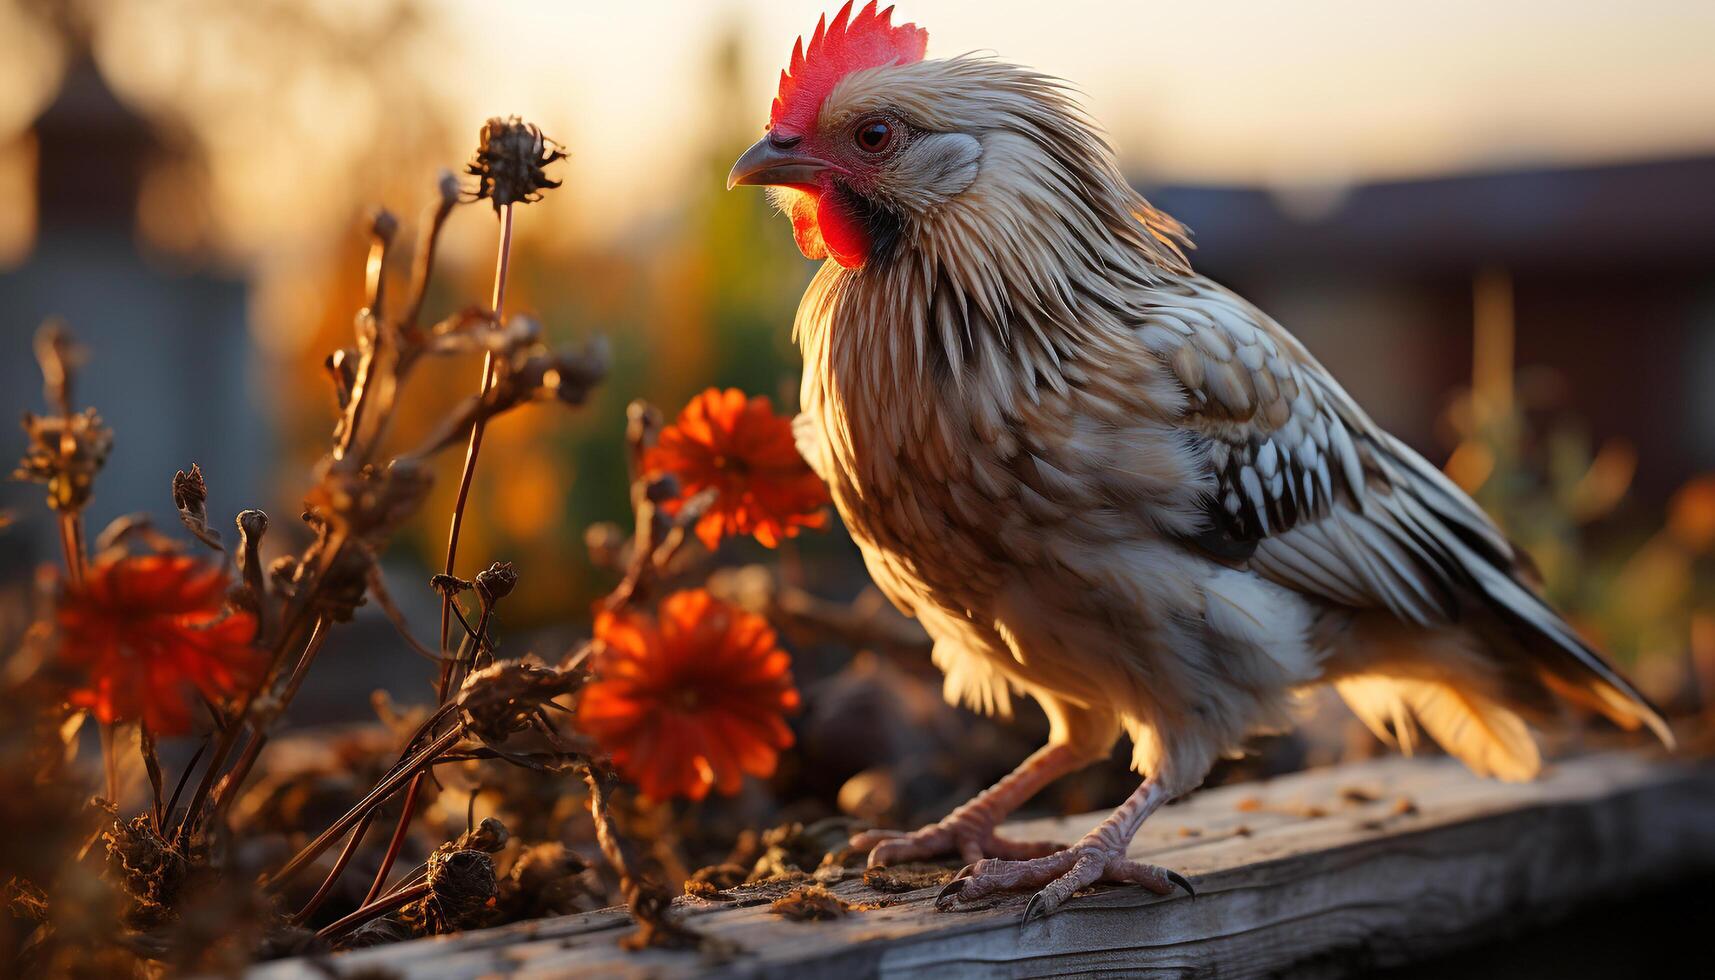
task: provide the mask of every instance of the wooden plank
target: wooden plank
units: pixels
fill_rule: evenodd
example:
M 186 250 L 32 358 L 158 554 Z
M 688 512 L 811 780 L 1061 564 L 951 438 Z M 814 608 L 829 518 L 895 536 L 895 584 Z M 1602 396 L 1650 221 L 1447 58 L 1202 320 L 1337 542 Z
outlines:
M 1005 896 L 969 910 L 941 913 L 932 908 L 933 887 L 892 897 L 873 892 L 855 875 L 831 887 L 853 903 L 889 905 L 822 922 L 788 922 L 763 905 L 744 907 L 685 900 L 695 926 L 739 950 L 724 959 L 683 952 L 625 953 L 617 943 L 629 928 L 622 913 L 610 910 L 320 958 L 264 964 L 251 974 L 262 980 L 308 980 L 380 970 L 380 975 L 445 979 L 496 975 L 653 977 L 1036 976 L 1115 970 L 1130 976 L 1247 976 L 1309 975 L 1404 963 L 1556 917 L 1585 902 L 1608 900 L 1715 868 L 1715 765 L 1617 751 L 1561 762 L 1532 784 L 1509 785 L 1475 779 L 1450 760 L 1385 759 L 1205 791 L 1154 816 L 1132 847 L 1132 856 L 1175 868 L 1192 878 L 1199 895 L 1159 898 L 1133 888 L 1102 888 L 1078 897 L 1048 920 L 1020 927 L 1025 896 Z M 1100 814 L 1015 825 L 1014 836 L 1075 840 Z

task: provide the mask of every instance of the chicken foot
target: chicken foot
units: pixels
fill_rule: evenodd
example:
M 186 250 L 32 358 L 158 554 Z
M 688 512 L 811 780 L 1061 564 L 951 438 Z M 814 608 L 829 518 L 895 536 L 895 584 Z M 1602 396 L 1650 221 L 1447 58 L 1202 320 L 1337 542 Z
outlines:
M 1049 744 L 1031 755 L 1012 772 L 938 822 L 911 832 L 872 830 L 852 836 L 850 847 L 869 851 L 868 866 L 872 867 L 955 854 L 970 864 L 986 858 L 1026 859 L 1054 853 L 1064 846 L 1054 842 L 1009 840 L 995 833 L 995 829 L 1002 820 L 1053 780 L 1084 767 L 1091 758 L 1068 744 Z
M 1170 893 L 1175 885 L 1194 895 L 1191 884 L 1177 872 L 1126 858 L 1128 846 L 1145 819 L 1166 801 L 1167 793 L 1158 782 L 1147 778 L 1119 808 L 1073 846 L 1039 857 L 1020 860 L 988 858 L 968 864 L 936 897 L 936 907 L 945 910 L 957 903 L 972 902 L 996 892 L 1040 888 L 1026 908 L 1025 922 L 1051 914 L 1076 892 L 1098 882 L 1135 883 L 1161 896 Z

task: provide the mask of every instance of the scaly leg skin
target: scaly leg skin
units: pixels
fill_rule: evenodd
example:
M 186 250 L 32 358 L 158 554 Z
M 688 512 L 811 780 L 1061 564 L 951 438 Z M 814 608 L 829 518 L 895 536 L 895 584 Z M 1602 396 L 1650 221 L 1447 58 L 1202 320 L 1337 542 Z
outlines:
M 1177 885 L 1194 896 L 1190 883 L 1174 871 L 1126 859 L 1125 855 L 1130 842 L 1145 819 L 1166 801 L 1167 794 L 1157 782 L 1147 779 L 1117 810 L 1072 847 L 1030 860 L 982 860 L 969 865 L 937 895 L 936 907 L 945 911 L 955 902 L 971 902 L 999 891 L 1040 888 L 1025 910 L 1024 923 L 1052 913 L 1077 891 L 1100 881 L 1138 884 L 1155 894 L 1166 895 Z
M 1055 842 L 1016 842 L 996 835 L 995 828 L 1003 819 L 1049 783 L 1088 764 L 1089 756 L 1065 744 L 1051 744 L 1038 750 L 1011 773 L 937 823 L 912 832 L 873 830 L 854 835 L 850 841 L 851 848 L 869 851 L 868 867 L 932 858 L 955 853 L 968 864 L 989 857 L 1023 859 L 1054 853 L 1063 846 Z

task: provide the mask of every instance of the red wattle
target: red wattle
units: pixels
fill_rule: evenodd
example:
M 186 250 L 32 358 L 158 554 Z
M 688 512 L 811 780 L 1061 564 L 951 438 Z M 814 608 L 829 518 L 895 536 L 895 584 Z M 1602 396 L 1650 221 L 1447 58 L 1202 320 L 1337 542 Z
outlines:
M 861 221 L 832 194 L 824 193 L 817 199 L 816 222 L 825 251 L 845 268 L 861 268 L 869 254 L 871 243 Z
M 866 262 L 871 246 L 870 239 L 858 218 L 833 195 L 823 190 L 793 186 L 783 189 L 787 196 L 785 209 L 792 223 L 794 238 L 798 248 L 805 257 L 814 260 L 832 257 L 845 268 L 858 268 Z
M 818 195 L 805 191 L 791 188 L 787 212 L 792 224 L 795 243 L 805 257 L 814 260 L 826 258 L 829 252 L 818 225 Z

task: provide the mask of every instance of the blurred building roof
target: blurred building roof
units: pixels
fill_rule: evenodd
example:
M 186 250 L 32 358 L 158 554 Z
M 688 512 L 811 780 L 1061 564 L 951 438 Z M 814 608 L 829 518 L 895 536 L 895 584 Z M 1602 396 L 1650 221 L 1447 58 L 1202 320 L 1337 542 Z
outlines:
M 13 414 L 39 406 L 39 373 L 28 352 L 35 327 L 48 317 L 64 318 L 90 352 L 78 388 L 114 426 L 118 441 L 98 484 L 90 512 L 93 532 L 116 514 L 148 509 L 164 527 L 174 520 L 166 490 L 174 471 L 197 461 L 231 510 L 268 501 L 265 478 L 272 459 L 273 432 L 265 418 L 267 377 L 260 367 L 247 323 L 248 284 L 216 271 L 175 268 L 144 255 L 135 234 L 142 177 L 169 147 L 152 124 L 118 99 L 88 57 L 79 57 L 65 75 L 61 91 L 35 123 L 39 232 L 25 261 L 0 276 L 0 394 L 0 408 Z M 0 565 L 29 562 L 53 549 L 50 521 L 27 521 L 29 530 L 0 539 Z M 0 484 L 0 506 L 13 505 L 20 514 L 40 515 L 38 488 Z M 17 430 L 0 438 L 0 457 L 14 458 L 22 446 Z
M 1532 169 L 1369 184 L 1318 191 L 1286 192 L 1253 187 L 1164 186 L 1147 191 L 1152 201 L 1192 227 L 1199 245 L 1199 259 L 1229 276 L 1244 276 L 1257 269 L 1323 268 L 1337 264 L 1384 275 L 1387 271 L 1457 272 L 1484 265 L 1503 265 L 1516 270 L 1630 269 L 1709 269 L 1715 260 L 1715 156 L 1574 168 Z
M 1517 367 L 1559 380 L 1566 409 L 1597 439 L 1621 438 L 1639 450 L 1637 486 L 1644 499 L 1658 501 L 1692 474 L 1715 465 L 1715 250 L 1715 155 L 1597 166 L 1491 172 L 1290 193 L 1255 187 L 1145 187 L 1150 200 L 1193 228 L 1198 246 L 1192 257 L 1198 269 L 1244 294 L 1297 334 L 1381 424 L 1435 457 L 1447 448 L 1433 434 L 1447 392 L 1470 381 L 1473 277 L 1485 269 L 1503 269 L 1511 279 Z
M 45 229 L 68 226 L 103 226 L 129 229 L 134 222 L 144 170 L 162 148 L 151 125 L 117 98 L 87 53 L 77 57 L 68 70 L 58 95 L 33 125 L 39 145 L 38 212 Z

